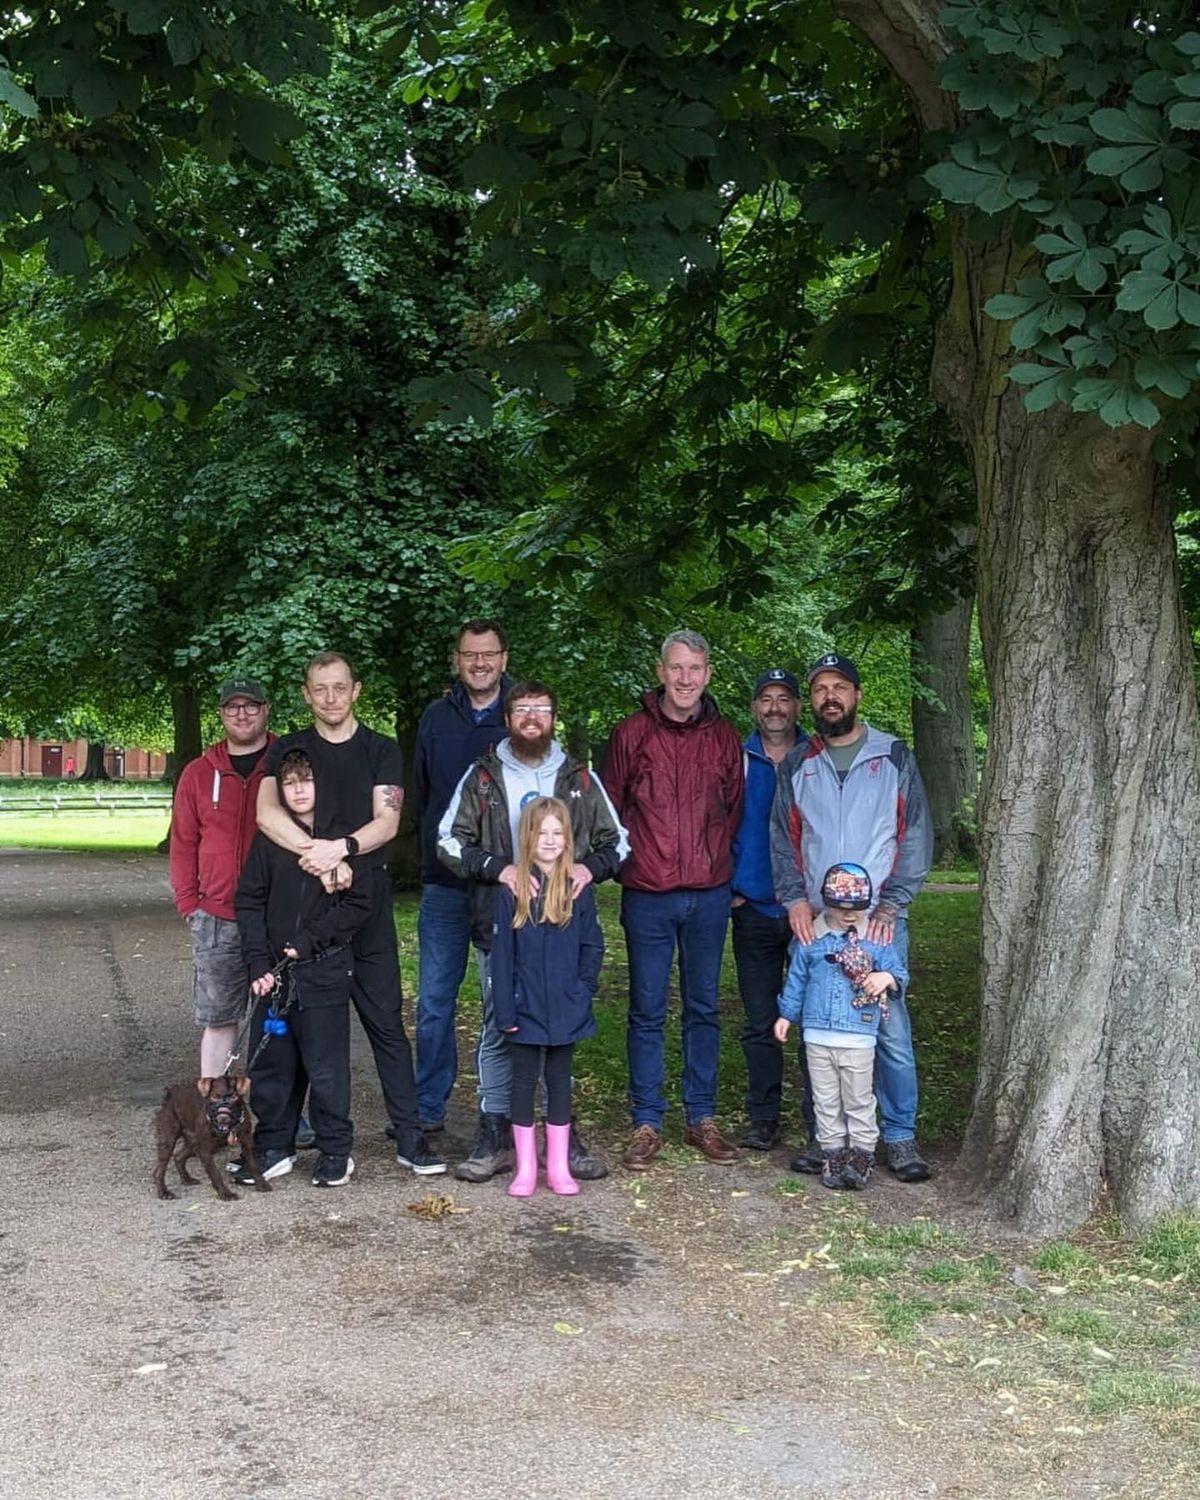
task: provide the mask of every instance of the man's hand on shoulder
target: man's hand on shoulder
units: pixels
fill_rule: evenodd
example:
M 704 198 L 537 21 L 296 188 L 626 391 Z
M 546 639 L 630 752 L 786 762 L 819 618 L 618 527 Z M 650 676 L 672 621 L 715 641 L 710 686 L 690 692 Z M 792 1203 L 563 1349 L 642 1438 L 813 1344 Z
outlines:
M 579 863 L 574 863 L 572 870 L 572 900 L 578 899 L 582 892 L 593 880 L 593 875 L 586 865 Z
M 802 944 L 807 945 L 813 941 L 814 933 L 814 910 L 810 903 L 805 900 L 800 900 L 788 907 L 788 915 L 789 925 L 794 937 Z
M 867 928 L 867 937 L 869 941 L 889 944 L 893 941 L 897 914 L 896 909 L 884 903 L 880 903 L 870 917 Z
M 513 895 L 515 900 L 519 894 L 517 865 L 509 863 L 501 872 L 498 878 L 499 883 L 504 885 Z M 536 876 L 531 872 L 529 879 L 530 883 L 531 895 L 536 896 L 540 887 Z

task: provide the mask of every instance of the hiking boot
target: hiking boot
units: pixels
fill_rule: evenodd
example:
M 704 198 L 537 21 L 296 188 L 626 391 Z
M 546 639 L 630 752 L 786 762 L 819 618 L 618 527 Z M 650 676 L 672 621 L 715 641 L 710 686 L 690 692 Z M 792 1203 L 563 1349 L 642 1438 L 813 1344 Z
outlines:
M 499 1173 L 511 1171 L 515 1162 L 515 1156 L 510 1122 L 507 1116 L 480 1111 L 477 1139 L 468 1157 L 458 1165 L 455 1175 L 459 1180 L 478 1183 L 486 1182 Z
M 921 1156 L 913 1138 L 885 1143 L 885 1148 L 888 1168 L 899 1181 L 906 1183 L 913 1183 L 927 1180 L 931 1174 L 931 1170 L 927 1162 Z
M 264 1179 L 270 1181 L 290 1173 L 295 1163 L 296 1157 L 288 1152 L 280 1150 L 268 1150 L 262 1154 L 260 1162 L 262 1170 L 261 1174 Z M 256 1179 L 250 1172 L 248 1163 L 243 1159 L 235 1163 L 234 1180 L 243 1185 L 253 1184 Z
M 569 1173 L 572 1177 L 579 1180 L 599 1180 L 609 1175 L 609 1168 L 605 1158 L 591 1153 L 579 1130 L 574 1116 L 570 1123 L 568 1162 Z
M 396 1160 L 398 1164 L 411 1170 L 418 1175 L 436 1175 L 445 1173 L 447 1169 L 446 1162 L 430 1150 L 421 1129 L 411 1130 L 404 1139 L 398 1135 L 397 1142 Z
M 851 1148 L 846 1152 L 842 1175 L 842 1186 L 848 1189 L 860 1190 L 866 1187 L 871 1177 L 873 1166 L 873 1153 L 857 1148 Z
M 780 1142 L 780 1128 L 777 1120 L 766 1121 L 751 1121 L 737 1143 L 743 1148 L 758 1152 L 765 1152 L 771 1150 Z
M 815 1137 L 801 1151 L 790 1157 L 789 1168 L 793 1173 L 811 1175 L 820 1175 L 824 1172 L 825 1154 Z
M 351 1156 L 338 1156 L 322 1153 L 319 1157 L 312 1181 L 315 1186 L 323 1188 L 341 1186 L 348 1182 L 355 1169 L 355 1163 Z
M 641 1124 L 635 1128 L 621 1160 L 627 1169 L 637 1171 L 647 1170 L 662 1149 L 662 1136 L 660 1130 L 649 1124 Z
M 847 1186 L 845 1175 L 847 1152 L 845 1148 L 838 1148 L 823 1152 L 823 1162 L 821 1176 L 823 1185 L 830 1189 L 840 1190 Z
M 294 1141 L 295 1150 L 307 1150 L 316 1147 L 316 1135 L 307 1117 L 301 1114 L 298 1120 Z
M 685 1127 L 682 1138 L 684 1143 L 698 1149 L 708 1161 L 717 1164 L 731 1164 L 740 1159 L 740 1151 L 722 1135 L 712 1117 L 706 1117 Z

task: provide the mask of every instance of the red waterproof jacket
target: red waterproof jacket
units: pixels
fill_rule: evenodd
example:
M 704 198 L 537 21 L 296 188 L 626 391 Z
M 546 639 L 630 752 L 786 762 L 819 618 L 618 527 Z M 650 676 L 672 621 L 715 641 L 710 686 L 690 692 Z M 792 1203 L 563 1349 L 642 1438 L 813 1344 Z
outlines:
M 234 896 L 243 865 L 256 832 L 257 795 L 267 766 L 265 753 L 247 780 L 232 769 L 226 742 L 212 746 L 183 769 L 176 787 L 172 813 L 170 841 L 170 876 L 177 911 L 184 917 L 199 909 L 226 920 L 235 921 Z
M 660 689 L 645 693 L 642 709 L 619 723 L 613 731 L 603 769 L 603 782 L 629 835 L 631 854 L 618 875 L 619 882 L 633 889 L 656 892 L 683 889 L 710 889 L 732 880 L 732 842 L 740 822 L 744 795 L 743 756 L 740 735 L 730 722 L 722 718 L 713 699 L 704 694 L 697 717 L 682 724 L 662 715 Z

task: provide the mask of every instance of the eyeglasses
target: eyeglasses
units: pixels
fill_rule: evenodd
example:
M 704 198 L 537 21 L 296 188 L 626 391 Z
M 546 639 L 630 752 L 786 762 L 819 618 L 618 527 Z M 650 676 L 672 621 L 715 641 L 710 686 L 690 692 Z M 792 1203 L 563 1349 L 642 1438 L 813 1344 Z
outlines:
M 516 704 L 511 711 L 513 716 L 531 715 L 548 717 L 554 715 L 554 709 L 551 705 L 529 704 Z
M 459 650 L 457 654 L 464 661 L 481 663 L 489 665 L 499 660 L 504 653 L 498 650 L 474 651 Z
M 234 717 L 253 717 L 258 715 L 266 705 L 259 703 L 241 703 L 231 704 L 221 706 L 221 712 Z

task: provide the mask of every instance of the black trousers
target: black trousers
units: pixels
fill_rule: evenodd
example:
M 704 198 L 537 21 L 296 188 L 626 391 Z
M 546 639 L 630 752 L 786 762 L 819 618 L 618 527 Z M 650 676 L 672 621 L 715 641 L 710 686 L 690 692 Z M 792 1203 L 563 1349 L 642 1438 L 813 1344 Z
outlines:
M 416 1093 L 412 1051 L 402 1018 L 402 996 L 397 943 L 393 914 L 391 881 L 385 868 L 380 867 L 371 872 L 371 912 L 353 941 L 354 979 L 351 997 L 373 1052 L 388 1115 L 400 1146 L 408 1145 L 417 1127 Z
M 309 1117 L 319 1151 L 336 1156 L 349 1156 L 353 1143 L 349 1048 L 349 1007 L 345 993 L 341 1001 L 300 1008 L 294 1002 L 286 1013 L 287 1033 L 271 1036 L 251 1071 L 251 1105 L 257 1118 L 256 1145 L 260 1153 L 268 1150 L 291 1151 L 307 1088 L 309 1092 Z M 257 1001 L 249 1033 L 249 1047 L 255 1048 L 263 1034 L 263 1022 L 270 1005 L 270 996 Z
M 789 968 L 791 935 L 787 917 L 769 917 L 746 901 L 732 909 L 732 944 L 745 1019 L 741 1039 L 748 1075 L 746 1110 L 752 1122 L 777 1122 L 781 1114 L 784 1049 L 772 1033 L 778 1014 L 777 1001 Z M 809 1081 L 802 1046 L 799 1051 L 802 1086 L 801 1110 L 811 1139 L 815 1139 L 815 1125 Z
M 508 1048 L 512 1060 L 511 1117 L 513 1125 L 532 1126 L 535 1122 L 535 1096 L 539 1075 L 544 1077 L 546 1093 L 546 1121 L 555 1125 L 569 1125 L 571 1118 L 571 1073 L 574 1044 L 542 1047 L 521 1044 L 509 1039 Z

